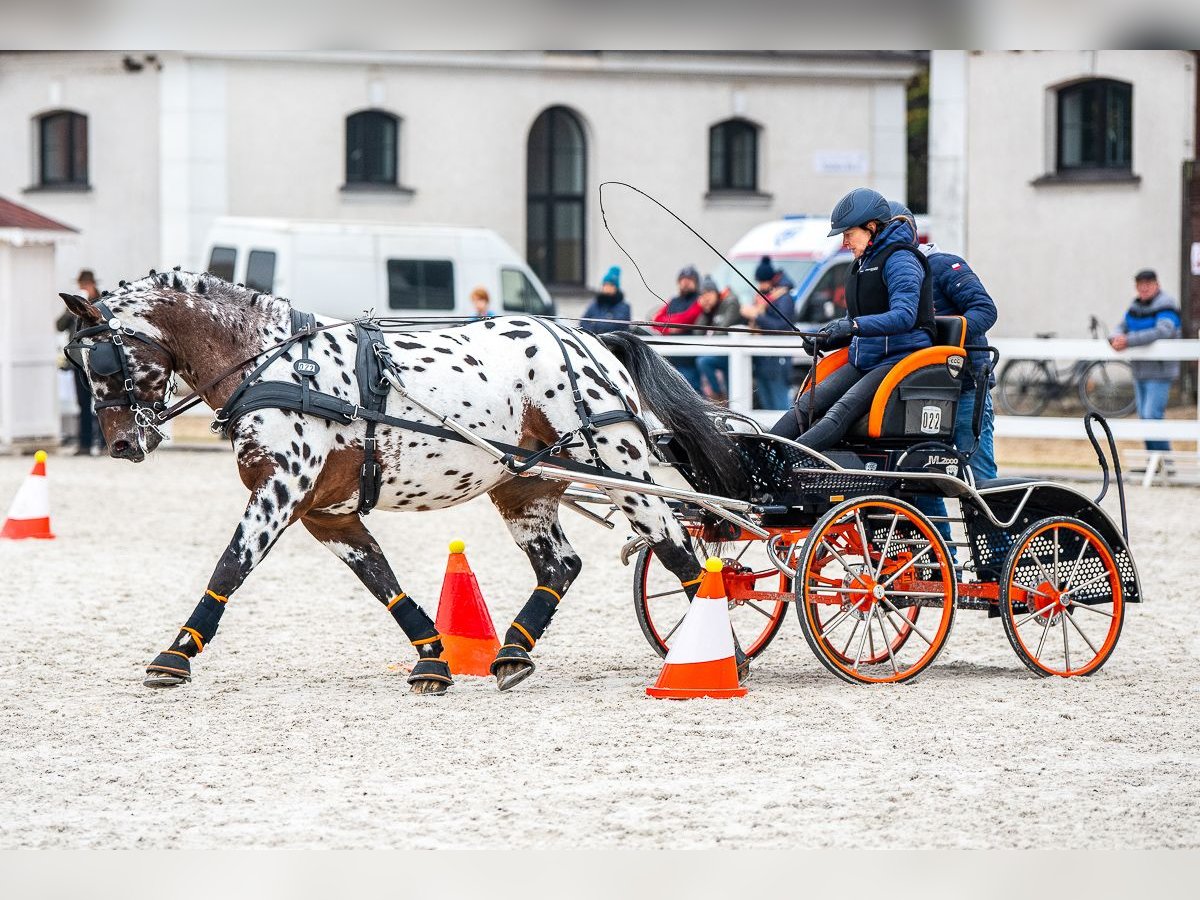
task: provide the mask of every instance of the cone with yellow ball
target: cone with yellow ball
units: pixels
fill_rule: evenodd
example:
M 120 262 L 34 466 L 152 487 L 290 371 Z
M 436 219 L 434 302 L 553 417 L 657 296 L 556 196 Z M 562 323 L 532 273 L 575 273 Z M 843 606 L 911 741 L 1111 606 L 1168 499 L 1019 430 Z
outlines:
M 656 684 L 645 689 L 650 697 L 672 699 L 688 699 L 706 697 L 723 699 L 744 696 L 748 689 L 739 685 L 734 640 L 722 575 L 723 563 L 719 558 L 711 557 L 706 561 L 700 586 L 671 645 L 662 670 Z
M 490 675 L 490 663 L 495 658 L 500 646 L 493 623 L 475 577 L 465 556 L 465 542 L 456 539 L 449 544 L 450 553 L 440 596 L 435 625 L 440 634 L 444 651 L 442 657 L 448 664 L 453 675 Z
M 46 452 L 39 450 L 36 454 L 33 468 L 16 493 L 3 526 L 0 530 L 0 539 L 24 539 L 29 538 L 52 539 L 56 536 L 51 532 L 48 486 L 46 475 Z

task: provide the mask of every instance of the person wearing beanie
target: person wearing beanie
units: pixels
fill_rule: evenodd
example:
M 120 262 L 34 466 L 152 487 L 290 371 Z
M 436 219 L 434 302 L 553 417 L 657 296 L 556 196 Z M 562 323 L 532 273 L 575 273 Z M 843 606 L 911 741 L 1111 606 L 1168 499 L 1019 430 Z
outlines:
M 752 330 L 773 331 L 791 331 L 795 307 L 794 286 L 782 270 L 776 267 L 769 256 L 763 256 L 755 270 L 755 278 L 760 293 L 750 302 L 741 307 L 740 313 Z M 759 407 L 772 410 L 788 408 L 792 365 L 792 357 L 752 357 L 754 383 Z
M 76 456 L 89 456 L 93 454 L 93 446 L 98 444 L 100 453 L 104 454 L 105 440 L 93 407 L 94 399 L 89 381 L 80 371 L 73 371 L 77 404 L 79 409 Z M 91 302 L 101 297 L 94 273 L 91 269 L 82 269 L 77 277 L 77 287 Z M 57 329 L 64 332 L 68 338 L 83 327 L 83 323 L 67 309 L 58 318 L 56 324 Z
M 586 310 L 580 325 L 582 330 L 597 335 L 620 331 L 628 331 L 631 318 L 631 309 L 620 289 L 620 267 L 611 266 L 602 280 L 600 290 Z
M 696 323 L 722 329 L 744 324 L 737 298 L 729 287 L 722 289 L 711 276 L 705 276 L 701 282 L 699 301 L 702 312 Z M 723 355 L 705 355 L 697 358 L 696 362 L 705 386 L 705 395 L 715 402 L 724 402 L 728 395 L 728 357 Z M 723 336 L 726 332 L 709 330 L 703 334 Z
M 685 326 L 694 326 L 703 311 L 699 303 L 699 273 L 693 264 L 682 267 L 677 277 L 678 294 L 658 309 L 652 317 L 657 332 L 664 335 L 680 334 L 685 335 L 700 333 L 700 329 Z M 672 356 L 667 359 L 698 393 L 703 393 L 701 378 L 695 357 Z

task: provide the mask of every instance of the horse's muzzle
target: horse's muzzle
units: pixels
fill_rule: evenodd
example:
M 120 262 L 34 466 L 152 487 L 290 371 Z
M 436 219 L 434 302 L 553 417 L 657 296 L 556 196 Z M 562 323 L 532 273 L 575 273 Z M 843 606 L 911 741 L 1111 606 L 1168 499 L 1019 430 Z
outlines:
M 122 438 L 112 441 L 109 446 L 109 454 L 112 458 L 129 460 L 133 462 L 140 462 L 145 459 L 145 454 L 137 442 L 130 441 Z

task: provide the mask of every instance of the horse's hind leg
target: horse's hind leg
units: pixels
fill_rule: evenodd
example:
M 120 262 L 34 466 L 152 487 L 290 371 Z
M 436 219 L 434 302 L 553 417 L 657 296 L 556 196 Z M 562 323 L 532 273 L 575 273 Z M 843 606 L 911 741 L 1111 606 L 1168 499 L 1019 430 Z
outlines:
M 287 475 L 272 475 L 256 488 L 242 519 L 210 578 L 204 595 L 170 647 L 161 653 L 147 666 L 144 684 L 150 687 L 171 687 L 191 680 L 190 661 L 214 638 L 227 601 L 254 568 L 265 556 L 291 521 L 293 514 L 304 495 L 296 480 Z
M 441 658 L 443 647 L 435 625 L 421 608 L 401 590 L 395 575 L 377 543 L 356 513 L 342 514 L 311 512 L 301 520 L 310 533 L 349 566 L 376 599 L 385 606 L 417 650 L 418 660 L 408 679 L 414 693 L 443 693 L 452 682 L 449 666 Z
M 515 541 L 526 554 L 538 579 L 537 586 L 506 632 L 504 642 L 491 668 L 501 692 L 513 687 L 533 673 L 534 665 L 529 654 L 548 626 L 562 598 L 581 570 L 582 562 L 565 537 L 558 519 L 558 501 L 565 488 L 565 484 L 529 479 L 514 479 L 493 490 L 490 495 L 506 522 Z

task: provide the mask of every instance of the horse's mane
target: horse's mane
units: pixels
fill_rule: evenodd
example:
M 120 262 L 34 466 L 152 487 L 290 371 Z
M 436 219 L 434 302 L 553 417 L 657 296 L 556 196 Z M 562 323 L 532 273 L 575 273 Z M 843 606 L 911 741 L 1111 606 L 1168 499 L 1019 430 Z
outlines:
M 184 271 L 177 266 L 169 271 L 161 272 L 151 269 L 148 274 L 132 281 L 121 280 L 115 290 L 101 292 L 101 298 L 107 302 L 118 303 L 122 300 L 136 298 L 151 302 L 155 299 L 164 299 L 157 291 L 172 291 L 196 298 L 205 297 L 215 304 L 237 307 L 256 307 L 267 309 L 278 306 L 291 309 L 290 300 L 269 293 L 251 290 L 241 283 L 235 284 L 209 273 Z

